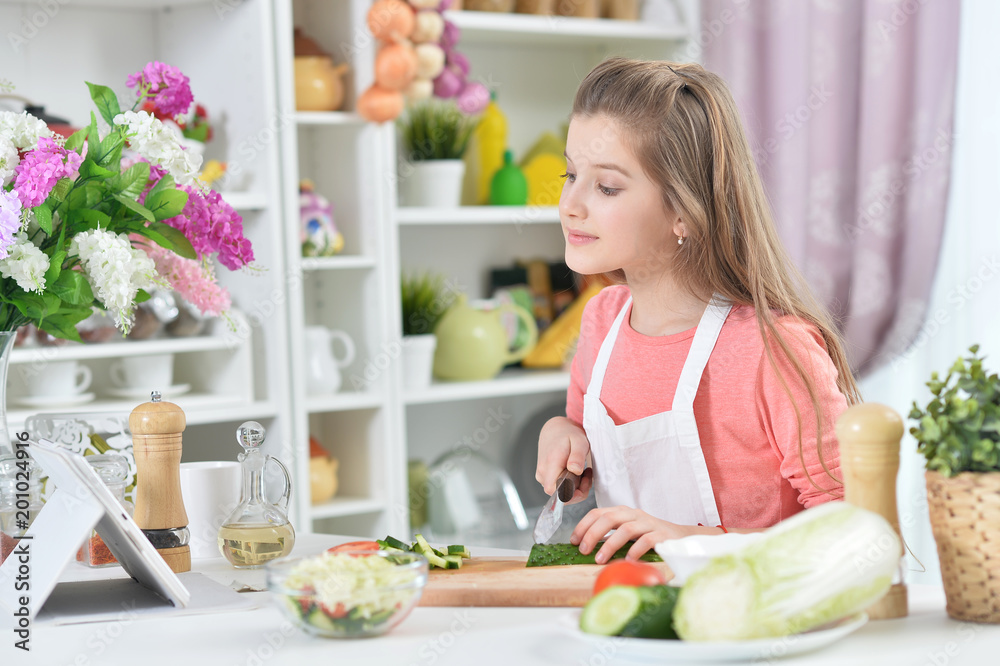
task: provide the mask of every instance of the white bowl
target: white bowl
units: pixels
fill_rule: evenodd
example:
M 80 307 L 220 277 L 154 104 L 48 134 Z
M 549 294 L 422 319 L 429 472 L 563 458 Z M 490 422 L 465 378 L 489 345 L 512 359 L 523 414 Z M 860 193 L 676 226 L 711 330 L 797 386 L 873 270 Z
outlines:
M 689 576 L 704 566 L 714 557 L 736 552 L 764 535 L 760 533 L 740 534 L 736 532 L 716 535 L 698 535 L 664 541 L 655 545 L 654 550 L 668 565 L 675 575 L 669 584 L 678 586 L 683 584 Z

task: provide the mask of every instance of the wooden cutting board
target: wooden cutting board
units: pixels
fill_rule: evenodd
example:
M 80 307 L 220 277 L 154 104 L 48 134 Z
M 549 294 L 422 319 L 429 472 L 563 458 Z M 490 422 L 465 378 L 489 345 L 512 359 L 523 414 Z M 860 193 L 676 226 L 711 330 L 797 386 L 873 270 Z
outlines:
M 602 569 L 603 565 L 570 565 L 526 568 L 526 558 L 474 557 L 464 561 L 461 570 L 432 570 L 420 601 L 420 606 L 502 606 L 539 607 L 543 606 L 582 607 L 591 597 L 595 580 Z M 672 573 L 665 563 L 657 563 L 668 579 L 672 577 Z

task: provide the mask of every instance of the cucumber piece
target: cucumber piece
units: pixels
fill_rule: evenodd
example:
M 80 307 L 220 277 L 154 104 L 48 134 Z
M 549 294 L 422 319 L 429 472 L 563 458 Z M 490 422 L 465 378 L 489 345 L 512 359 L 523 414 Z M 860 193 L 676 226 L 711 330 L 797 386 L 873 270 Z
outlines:
M 463 545 L 448 545 L 447 548 L 447 555 L 457 555 L 461 557 L 467 559 L 472 557 L 467 547 Z
M 459 555 L 446 555 L 442 558 L 446 561 L 446 569 L 458 569 L 462 567 L 462 560 L 463 558 Z
M 638 615 L 643 603 L 637 587 L 613 586 L 607 588 L 589 600 L 582 612 L 580 618 L 580 629 L 587 633 L 608 636 L 617 636 L 631 619 Z
M 410 551 L 412 547 L 408 544 L 391 536 L 386 536 L 384 540 L 383 540 L 386 544 L 389 547 L 397 549 L 404 551 Z
M 618 635 L 625 637 L 664 639 L 678 639 L 673 623 L 673 612 L 681 588 L 662 585 L 637 587 L 642 603 L 638 613 L 627 622 Z
M 440 568 L 446 568 L 447 564 L 444 558 L 438 555 L 421 534 L 415 534 L 416 542 L 413 547 L 414 551 L 424 555 L 427 558 L 430 565 Z
M 526 567 L 583 564 L 596 564 L 595 556 L 604 542 L 599 542 L 588 555 L 581 554 L 578 547 L 571 544 L 534 544 L 531 549 Z M 628 542 L 612 555 L 611 560 L 624 558 L 634 542 Z M 649 551 L 638 559 L 648 562 L 662 562 L 662 558 L 653 551 Z
M 324 632 L 337 632 L 342 631 L 343 627 L 336 620 L 332 618 L 317 605 L 310 613 L 306 619 L 310 625 Z

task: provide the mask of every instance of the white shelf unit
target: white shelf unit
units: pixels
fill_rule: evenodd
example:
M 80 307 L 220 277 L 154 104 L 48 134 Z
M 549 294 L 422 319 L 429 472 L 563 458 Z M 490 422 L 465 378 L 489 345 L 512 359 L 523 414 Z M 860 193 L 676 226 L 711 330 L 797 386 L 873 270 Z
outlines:
M 497 101 L 508 120 L 508 146 L 518 160 L 546 130 L 561 135 L 568 120 L 575 92 L 584 75 L 609 54 L 667 60 L 684 48 L 689 29 L 685 24 L 654 25 L 638 22 L 455 11 L 446 13 L 462 31 L 458 49 L 469 57 L 472 75 L 497 92 Z M 509 472 L 527 507 L 543 501 L 534 478 L 538 423 L 564 407 L 569 374 L 561 370 L 547 371 L 508 369 L 491 381 L 435 382 L 426 390 L 402 393 L 398 437 L 406 443 L 406 457 L 430 463 L 459 446 L 470 446 Z M 557 207 L 463 206 L 449 209 L 401 207 L 390 209 L 394 252 L 389 263 L 407 273 L 429 269 L 445 273 L 470 298 L 489 297 L 489 269 L 508 267 L 520 260 L 562 261 L 564 248 Z M 690 17 L 693 3 L 685 3 Z M 388 197 L 396 201 L 394 186 Z
M 399 442 L 393 439 L 393 383 L 381 362 L 393 344 L 392 323 L 385 304 L 392 288 L 385 260 L 385 201 L 381 188 L 387 172 L 381 165 L 382 144 L 391 138 L 392 127 L 367 124 L 350 108 L 373 78 L 375 47 L 372 39 L 359 39 L 366 31 L 367 0 L 277 0 L 274 24 L 279 87 L 278 114 L 292 120 L 282 135 L 281 176 L 284 204 L 283 220 L 286 262 L 291 267 L 287 308 L 291 343 L 288 352 L 294 410 L 296 461 L 296 499 L 303 528 L 374 536 L 399 531 L 402 525 L 392 508 L 405 502 L 405 466 L 400 464 Z M 336 63 L 347 62 L 351 69 L 345 78 L 345 110 L 306 113 L 295 109 L 293 65 L 293 27 L 298 27 L 333 55 Z M 305 327 L 319 325 L 344 331 L 352 338 L 357 351 L 354 363 L 342 370 L 342 387 L 336 394 L 312 395 L 305 388 L 311 353 L 305 343 Z M 334 257 L 301 257 L 298 184 L 303 179 L 313 180 L 316 192 L 332 201 L 336 225 L 346 239 L 343 253 Z M 315 506 L 310 503 L 308 464 L 310 435 L 339 461 L 339 490 L 331 501 Z
M 274 61 L 271 0 L 217 3 L 210 0 L 84 0 L 43 5 L 27 0 L 0 0 L 0 23 L 18 34 L 29 24 L 35 30 L 21 46 L 0 51 L 0 73 L 16 86 L 15 93 L 45 106 L 47 113 L 65 117 L 77 127 L 86 125 L 93 109 L 85 81 L 111 86 L 122 102 L 135 96 L 125 85 L 126 78 L 154 59 L 179 67 L 189 77 L 195 100 L 207 107 L 216 135 L 206 148 L 205 158 L 227 162 L 229 176 L 220 187 L 223 197 L 243 216 L 245 233 L 253 244 L 259 270 L 231 271 L 218 267 L 219 281 L 230 290 L 240 327 L 231 332 L 221 320 L 213 322 L 210 336 L 14 350 L 10 368 L 10 384 L 16 384 L 19 369 L 27 369 L 40 360 L 76 360 L 93 368 L 95 401 L 71 407 L 25 408 L 18 404 L 16 387 L 9 391 L 9 425 L 17 428 L 30 413 L 128 411 L 149 398 L 117 399 L 107 391 L 107 369 L 114 358 L 174 353 L 176 382 L 191 383 L 191 390 L 175 399 L 185 411 L 189 427 L 185 433 L 184 460 L 236 459 L 235 429 L 243 420 L 260 420 L 268 430 L 268 453 L 287 460 L 290 455 L 290 402 L 284 349 L 288 347 L 284 303 L 286 269 L 280 221 Z M 94 39 L 113 28 L 114 39 Z

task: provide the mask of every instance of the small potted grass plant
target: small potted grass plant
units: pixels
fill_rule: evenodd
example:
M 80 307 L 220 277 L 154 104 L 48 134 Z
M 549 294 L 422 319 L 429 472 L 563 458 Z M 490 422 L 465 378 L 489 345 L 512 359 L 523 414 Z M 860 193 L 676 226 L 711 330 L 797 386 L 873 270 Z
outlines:
M 403 364 L 404 386 L 407 390 L 423 388 L 430 384 L 436 343 L 434 329 L 455 300 L 455 293 L 449 289 L 445 276 L 431 271 L 407 275 L 401 277 L 401 295 L 403 342 Z
M 1000 379 L 997 374 L 987 374 L 977 344 L 969 348 L 971 356 L 957 360 L 942 380 L 935 371 L 927 385 L 933 397 L 922 410 L 915 402 L 909 416 L 916 424 L 910 431 L 918 442 L 918 451 L 926 457 L 926 479 L 930 520 L 938 551 L 949 616 L 962 621 L 1000 623 L 1000 570 L 997 566 L 997 553 L 1000 549 L 1000 394 Z
M 457 207 L 460 203 L 465 166 L 463 160 L 471 135 L 478 122 L 476 117 L 464 114 L 453 101 L 431 99 L 410 106 L 398 122 L 400 137 L 399 192 L 401 206 Z

